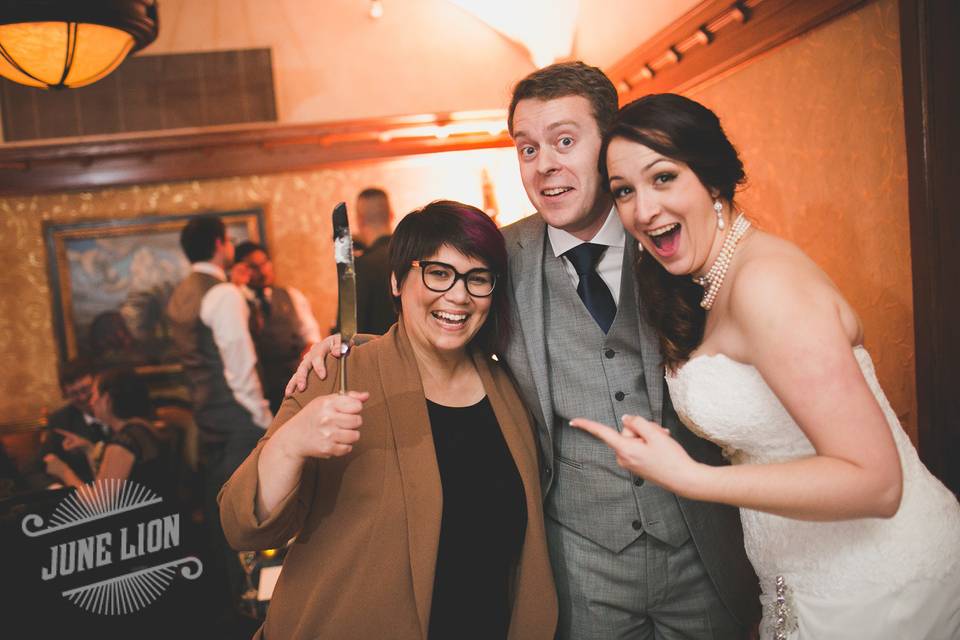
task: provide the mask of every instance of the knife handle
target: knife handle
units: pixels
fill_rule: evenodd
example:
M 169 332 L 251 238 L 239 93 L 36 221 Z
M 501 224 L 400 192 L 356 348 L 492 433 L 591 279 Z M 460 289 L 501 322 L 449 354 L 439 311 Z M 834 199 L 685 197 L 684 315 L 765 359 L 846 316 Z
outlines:
M 339 364 L 339 392 L 342 396 L 347 393 L 347 362 L 348 356 L 351 350 L 351 341 L 341 341 Z

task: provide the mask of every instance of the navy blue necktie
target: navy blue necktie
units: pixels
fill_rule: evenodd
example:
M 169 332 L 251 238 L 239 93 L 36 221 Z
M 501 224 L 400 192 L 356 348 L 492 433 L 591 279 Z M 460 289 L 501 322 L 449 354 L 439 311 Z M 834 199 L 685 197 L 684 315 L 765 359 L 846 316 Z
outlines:
M 270 317 L 271 309 L 271 301 L 266 297 L 265 288 L 256 288 L 254 291 L 259 304 L 260 310 L 264 319 L 268 319 Z
M 607 247 L 602 245 L 583 243 L 567 251 L 563 254 L 573 265 L 579 277 L 577 292 L 587 309 L 604 332 L 608 332 L 616 314 L 616 304 L 609 289 L 596 270 L 596 266 Z

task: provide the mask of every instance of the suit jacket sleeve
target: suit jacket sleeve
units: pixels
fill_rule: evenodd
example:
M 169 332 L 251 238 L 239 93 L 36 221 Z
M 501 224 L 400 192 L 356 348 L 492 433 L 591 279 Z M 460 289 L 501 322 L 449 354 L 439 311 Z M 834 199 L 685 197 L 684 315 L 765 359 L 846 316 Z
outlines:
M 266 434 L 247 458 L 237 469 L 221 490 L 218 498 L 222 527 L 227 540 L 232 547 L 239 550 L 259 550 L 283 546 L 300 531 L 313 500 L 316 464 L 323 462 L 311 458 L 305 464 L 298 484 L 281 502 L 266 520 L 259 521 L 254 513 L 258 486 L 258 464 L 261 451 L 270 437 L 304 406 L 314 398 L 334 392 L 338 381 L 337 375 L 329 375 L 326 380 L 320 380 L 315 373 L 311 372 L 306 390 L 285 399 Z M 327 370 L 333 372 L 337 371 L 336 361 L 328 356 Z

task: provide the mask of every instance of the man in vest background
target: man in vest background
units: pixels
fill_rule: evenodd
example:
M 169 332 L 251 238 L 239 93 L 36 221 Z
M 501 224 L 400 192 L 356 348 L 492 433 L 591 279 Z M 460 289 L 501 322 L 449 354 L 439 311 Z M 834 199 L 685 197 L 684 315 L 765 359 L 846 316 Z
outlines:
M 283 400 L 286 383 L 295 370 L 304 350 L 320 340 L 319 327 L 306 298 L 300 291 L 292 287 L 276 287 L 272 260 L 262 245 L 250 240 L 237 245 L 235 252 L 235 261 L 244 263 L 250 268 L 250 277 L 247 287 L 252 294 L 253 301 L 259 315 L 254 338 L 262 375 L 264 389 L 272 412 L 277 412 Z
M 227 281 L 225 272 L 233 263 L 234 247 L 221 220 L 214 216 L 199 216 L 191 219 L 181 232 L 180 243 L 191 265 L 191 272 L 176 288 L 169 299 L 166 311 L 172 338 L 189 384 L 195 420 L 199 430 L 204 515 L 213 548 L 205 571 L 228 599 L 218 603 L 226 610 L 237 601 L 243 585 L 243 574 L 236 554 L 228 546 L 222 532 L 216 498 L 221 487 L 250 452 L 271 422 L 272 415 L 264 395 L 257 369 L 257 356 L 249 328 L 250 311 L 240 289 Z

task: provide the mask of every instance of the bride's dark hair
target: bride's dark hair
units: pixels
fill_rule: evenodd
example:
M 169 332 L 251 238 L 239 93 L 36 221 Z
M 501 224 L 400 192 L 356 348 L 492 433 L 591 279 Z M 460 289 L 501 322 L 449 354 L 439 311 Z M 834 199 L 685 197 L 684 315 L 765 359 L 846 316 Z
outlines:
M 609 189 L 609 177 L 606 165 L 607 148 L 613 139 L 622 138 L 641 144 L 666 157 L 687 164 L 709 192 L 731 203 L 737 186 L 745 182 L 746 177 L 738 153 L 724 133 L 718 118 L 711 110 L 692 100 L 676 94 L 652 94 L 630 103 L 621 109 L 604 136 L 599 158 L 599 165 L 605 187 Z M 659 337 L 665 364 L 670 370 L 685 362 L 702 340 L 705 322 L 705 312 L 699 305 L 703 292 L 702 287 L 693 283 L 690 276 L 675 276 L 666 271 L 652 256 L 640 251 L 636 267 L 637 281 L 643 308 Z

